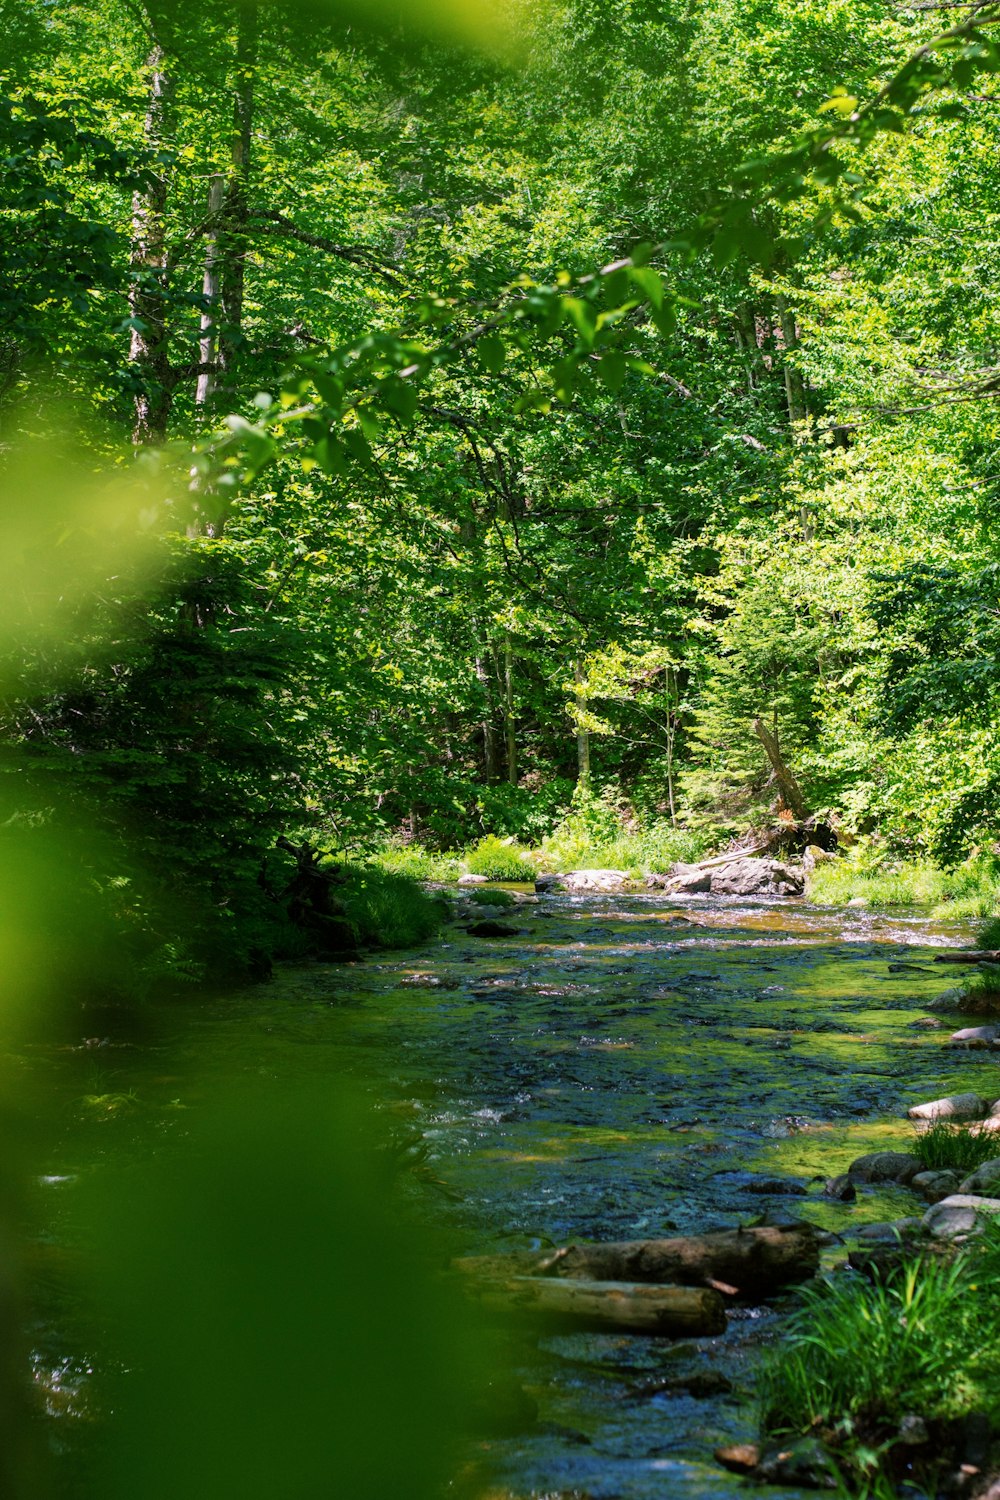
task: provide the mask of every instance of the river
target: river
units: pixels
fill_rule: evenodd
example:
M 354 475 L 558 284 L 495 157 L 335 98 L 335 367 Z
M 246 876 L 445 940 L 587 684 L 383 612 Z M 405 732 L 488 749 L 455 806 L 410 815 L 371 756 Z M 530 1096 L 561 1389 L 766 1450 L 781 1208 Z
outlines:
M 804 1217 L 833 1234 L 826 1258 L 834 1264 L 853 1225 L 920 1212 L 913 1195 L 897 1187 L 861 1189 L 853 1205 L 822 1197 L 822 1183 L 867 1150 L 909 1147 L 913 1133 L 903 1117 L 909 1104 L 956 1090 L 998 1093 L 989 1054 L 946 1050 L 947 1030 L 920 1025 L 927 1000 L 955 981 L 928 951 L 969 941 L 967 931 L 914 912 L 827 911 L 797 901 L 640 895 L 535 898 L 522 889 L 512 916 L 516 937 L 477 939 L 455 923 L 419 952 L 373 956 L 357 964 L 282 967 L 269 985 L 170 1010 L 167 1041 L 90 1039 L 63 1065 L 67 1115 L 44 1172 L 47 1237 L 73 1239 L 73 1184 L 118 1155 L 142 1161 L 213 1085 L 235 1072 L 258 1080 L 262 1099 L 303 1079 L 353 1079 L 415 1148 L 413 1188 L 427 1216 L 449 1226 L 455 1248 L 470 1253 L 544 1247 L 577 1239 L 631 1239 Z M 492 1497 L 589 1497 L 593 1500 L 727 1500 L 746 1491 L 713 1461 L 713 1449 L 755 1436 L 754 1377 L 761 1355 L 780 1335 L 782 1305 L 733 1311 L 725 1336 L 682 1342 L 575 1332 L 513 1341 L 515 1378 L 538 1410 L 477 1447 L 475 1460 Z M 37 1374 L 58 1427 L 86 1408 L 88 1357 L 61 1349 L 59 1326 L 39 1325 Z M 196 1095 L 185 1098 L 188 1065 L 199 1072 Z M 79 1094 L 82 1067 L 94 1069 L 86 1096 Z

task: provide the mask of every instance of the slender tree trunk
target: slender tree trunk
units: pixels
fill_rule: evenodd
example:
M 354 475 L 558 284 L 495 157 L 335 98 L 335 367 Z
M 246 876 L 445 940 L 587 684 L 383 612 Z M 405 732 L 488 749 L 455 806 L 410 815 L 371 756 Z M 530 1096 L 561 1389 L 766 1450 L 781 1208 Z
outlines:
M 221 363 L 225 369 L 231 370 L 237 356 L 242 337 L 249 210 L 249 184 L 258 39 L 258 10 L 255 2 L 241 7 L 235 59 L 234 104 L 230 175 L 225 198 L 224 217 L 225 225 L 221 290 L 223 321 L 219 344 Z
M 754 720 L 754 730 L 764 748 L 773 771 L 784 804 L 799 822 L 804 821 L 807 815 L 803 796 L 794 775 L 782 757 L 776 733 L 772 733 L 759 717 Z
M 676 826 L 676 815 L 674 785 L 674 752 L 677 727 L 673 707 L 674 696 L 673 683 L 677 680 L 670 666 L 665 668 L 665 682 L 667 697 L 667 763 L 666 768 L 669 811 L 672 828 Z
M 476 676 L 483 690 L 484 702 L 484 711 L 481 727 L 483 739 L 485 779 L 487 784 L 494 784 L 499 778 L 498 770 L 497 737 L 493 725 L 492 702 L 489 675 L 482 656 L 478 654 L 475 660 Z
M 585 792 L 589 789 L 591 769 L 590 758 L 590 733 L 578 716 L 576 730 L 578 775 L 577 780 L 578 787 Z M 586 682 L 581 663 L 578 659 L 574 662 L 575 700 L 578 715 L 582 716 L 587 707 Z
M 163 167 L 133 199 L 132 222 L 130 311 L 132 320 L 130 358 L 139 386 L 135 401 L 133 441 L 138 444 L 162 443 L 166 438 L 173 393 L 174 380 L 169 355 L 166 293 L 168 277 L 165 226 L 168 185 L 167 169 Z M 156 42 L 148 56 L 149 94 L 145 124 L 145 145 L 152 153 L 166 149 L 168 115 L 173 96 L 173 84 L 167 70 L 164 49 Z
M 201 366 L 214 365 L 217 359 L 219 308 L 221 282 L 219 258 L 219 232 L 218 223 L 223 207 L 225 186 L 222 174 L 215 173 L 210 180 L 208 199 L 208 215 L 210 226 L 207 239 L 202 290 L 206 305 L 201 315 L 200 329 L 199 362 Z M 215 376 L 213 371 L 202 369 L 198 375 L 195 400 L 198 406 L 207 406 L 215 386 Z
M 800 373 L 788 357 L 798 347 L 798 334 L 794 315 L 784 294 L 778 294 L 775 300 L 784 351 L 783 368 L 787 407 L 790 423 L 794 425 L 804 420 L 808 414 L 805 397 L 804 384 Z
M 504 721 L 507 767 L 507 778 L 510 785 L 516 786 L 518 781 L 516 726 L 514 711 L 512 651 L 509 635 L 505 640 L 504 649 Z

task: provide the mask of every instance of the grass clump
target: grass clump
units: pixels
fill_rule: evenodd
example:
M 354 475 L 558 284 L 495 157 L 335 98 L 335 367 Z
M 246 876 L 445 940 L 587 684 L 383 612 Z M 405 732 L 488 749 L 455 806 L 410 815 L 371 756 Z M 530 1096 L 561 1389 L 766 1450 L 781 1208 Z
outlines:
M 526 859 L 526 852 L 511 842 L 502 840 L 494 835 L 487 835 L 466 856 L 465 862 L 470 873 L 482 875 L 490 880 L 517 883 L 534 882 L 536 868 Z
M 927 1447 L 929 1461 L 946 1458 L 948 1424 L 974 1411 L 1000 1417 L 1000 1236 L 994 1226 L 959 1258 L 924 1257 L 907 1261 L 876 1283 L 845 1273 L 803 1290 L 799 1309 L 791 1319 L 782 1348 L 764 1369 L 761 1416 L 764 1436 L 781 1439 L 808 1434 L 821 1437 L 843 1473 L 856 1482 L 870 1482 L 878 1473 L 891 1474 L 914 1462 L 914 1449 L 897 1444 L 900 1420 L 911 1413 L 921 1417 L 938 1440 Z
M 610 795 L 578 798 L 574 807 L 542 842 L 537 853 L 540 867 L 553 873 L 582 868 L 620 869 L 637 874 L 667 871 L 675 862 L 696 862 L 711 845 L 714 839 L 707 832 L 679 829 L 663 819 L 644 825 L 629 817 L 628 811 Z
M 389 948 L 411 947 L 435 934 L 448 914 L 447 903 L 440 898 L 429 896 L 411 877 L 390 872 L 373 865 L 349 866 L 346 882 L 337 890 L 343 913 L 353 929 L 359 945 Z
M 415 880 L 426 880 L 447 882 L 456 880 L 461 868 L 461 860 L 459 854 L 434 852 L 415 844 L 390 843 L 372 855 L 369 862 L 385 872 L 407 876 Z
M 1000 869 L 993 858 L 976 857 L 952 869 L 944 869 L 929 860 L 894 860 L 872 843 L 863 841 L 836 860 L 821 862 L 809 877 L 808 897 L 819 905 L 840 905 L 858 897 L 877 907 L 912 905 L 932 906 L 935 917 L 963 920 L 981 920 L 997 910 L 1000 900 Z
M 516 905 L 516 897 L 505 889 L 474 887 L 465 891 L 466 899 L 478 905 L 505 908 L 510 908 Z
M 1000 1154 L 1000 1142 L 991 1134 L 974 1135 L 961 1126 L 939 1121 L 917 1135 L 913 1151 L 920 1159 L 925 1170 L 941 1171 L 953 1170 L 965 1176 L 972 1172 L 986 1161 L 994 1159 Z

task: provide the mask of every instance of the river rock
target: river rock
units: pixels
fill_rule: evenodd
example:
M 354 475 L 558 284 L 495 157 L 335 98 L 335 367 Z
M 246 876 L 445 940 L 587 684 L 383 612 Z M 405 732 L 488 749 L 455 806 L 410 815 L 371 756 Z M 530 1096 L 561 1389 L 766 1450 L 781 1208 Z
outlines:
M 811 844 L 806 846 L 802 856 L 803 869 L 808 873 L 812 872 L 819 863 L 832 860 L 835 856 L 816 845 Z
M 975 1136 L 986 1135 L 1000 1133 L 1000 1117 L 991 1115 L 982 1121 L 971 1124 L 968 1128 L 968 1134 Z
M 1000 1157 L 982 1163 L 975 1171 L 961 1182 L 957 1190 L 961 1194 L 977 1195 L 981 1194 L 990 1195 L 989 1190 L 1000 1188 Z
M 754 895 L 774 895 L 785 896 L 802 894 L 804 887 L 803 870 L 772 859 L 742 858 L 711 871 L 710 887 L 711 893 L 743 896 Z
M 974 1027 L 962 1028 L 951 1035 L 950 1042 L 959 1045 L 971 1047 L 978 1047 L 987 1046 L 995 1042 L 1000 1035 L 1000 1026 L 994 1025 L 983 1025 Z
M 483 920 L 472 923 L 466 930 L 470 935 L 485 938 L 498 938 L 519 935 L 520 929 L 509 923 L 493 920 Z
M 966 990 L 961 987 L 953 987 L 944 991 L 939 995 L 926 1002 L 924 1007 L 933 1012 L 961 1009 L 966 997 Z
M 559 892 L 613 892 L 620 891 L 628 881 L 628 873 L 618 870 L 596 869 L 582 869 L 564 873 L 542 875 L 535 879 L 535 891 L 541 894 Z
M 971 1092 L 949 1096 L 911 1107 L 907 1112 L 907 1117 L 914 1120 L 934 1121 L 945 1120 L 981 1120 L 989 1113 L 990 1107 L 989 1102 L 978 1095 Z
M 823 1489 L 837 1489 L 833 1460 L 820 1439 L 806 1436 L 766 1450 L 762 1455 L 757 1466 L 755 1477 L 769 1483 Z
M 849 1175 L 845 1173 L 826 1181 L 823 1190 L 824 1196 L 843 1202 L 854 1202 L 857 1197 L 857 1190 Z
M 917 1238 L 925 1232 L 923 1219 L 913 1216 L 891 1221 L 880 1221 L 858 1226 L 852 1232 L 855 1238 L 868 1242 L 881 1243 L 897 1243 L 901 1240 L 905 1241 Z
M 673 867 L 667 879 L 666 888 L 675 893 L 708 893 L 712 887 L 712 872 L 697 866 L 678 864 Z
M 974 1232 L 978 1227 L 1000 1215 L 1000 1199 L 966 1194 L 953 1194 L 930 1207 L 922 1218 L 923 1225 L 934 1237 L 948 1239 Z
M 863 1155 L 850 1164 L 847 1176 L 856 1183 L 898 1182 L 905 1185 L 922 1169 L 922 1163 L 915 1154 L 891 1151 L 882 1151 Z
M 928 1203 L 934 1204 L 959 1191 L 959 1174 L 951 1170 L 918 1172 L 910 1181 L 909 1186 Z
M 469 873 L 464 873 L 459 877 L 457 882 L 459 886 L 473 886 L 487 883 L 487 877 L 482 875 Z

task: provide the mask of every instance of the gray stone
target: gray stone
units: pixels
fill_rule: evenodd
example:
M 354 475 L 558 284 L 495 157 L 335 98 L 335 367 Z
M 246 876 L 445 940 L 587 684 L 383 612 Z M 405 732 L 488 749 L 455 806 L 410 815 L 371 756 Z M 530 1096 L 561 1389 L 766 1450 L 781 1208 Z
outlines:
M 925 1003 L 927 1009 L 935 1012 L 961 1009 L 962 1005 L 966 998 L 966 992 L 964 988 L 958 987 L 952 987 L 929 1001 Z
M 470 935 L 482 938 L 500 938 L 518 935 L 520 929 L 509 923 L 493 920 L 482 920 L 472 923 L 466 930 Z
M 927 1203 L 934 1204 L 959 1191 L 959 1174 L 951 1170 L 921 1172 L 915 1175 L 909 1183 L 910 1188 L 923 1198 Z
M 809 845 L 805 848 L 802 858 L 803 869 L 808 873 L 812 872 L 818 864 L 832 860 L 835 856 L 816 845 Z
M 922 1218 L 923 1226 L 936 1238 L 953 1238 L 974 1232 L 984 1223 L 1000 1215 L 1000 1199 L 966 1194 L 953 1194 L 930 1207 Z
M 868 898 L 861 896 L 856 896 L 848 899 L 847 906 L 851 908 L 867 908 L 869 904 Z
M 1000 1037 L 1000 1026 L 994 1025 L 984 1025 L 974 1027 L 962 1028 L 951 1035 L 950 1041 L 956 1044 L 973 1047 L 990 1045 Z
M 925 1421 L 919 1414 L 910 1413 L 903 1416 L 900 1421 L 898 1430 L 897 1441 L 906 1446 L 919 1446 L 928 1443 L 930 1438 Z
M 804 874 L 802 870 L 772 859 L 742 858 L 711 871 L 710 887 L 712 894 L 747 895 L 800 895 L 804 888 Z
M 890 1151 L 880 1151 L 859 1157 L 848 1167 L 848 1175 L 853 1182 L 861 1183 L 898 1182 L 905 1185 L 922 1169 L 922 1163 L 915 1154 Z
M 467 886 L 478 885 L 487 883 L 487 877 L 479 874 L 465 873 L 460 876 L 457 882 L 459 886 Z
M 922 1218 L 907 1217 L 894 1221 L 882 1221 L 859 1226 L 853 1232 L 857 1239 L 872 1242 L 886 1242 L 890 1243 L 917 1238 L 924 1233 L 925 1227 Z
M 854 1202 L 857 1197 L 856 1187 L 848 1174 L 842 1174 L 838 1176 L 827 1180 L 823 1189 L 823 1196 L 845 1202 Z
M 981 1120 L 989 1113 L 990 1103 L 977 1094 L 965 1093 L 945 1097 L 912 1107 L 907 1112 L 908 1118 L 915 1120 L 935 1121 L 942 1120 Z
M 621 890 L 626 884 L 628 880 L 627 872 L 616 870 L 594 869 L 583 869 L 564 873 L 543 875 L 535 879 L 535 890 L 540 893 L 593 891 L 600 892 L 613 892 Z
M 687 866 L 679 864 L 672 868 L 667 887 L 671 892 L 692 894 L 697 893 L 708 893 L 712 887 L 712 872 L 697 866 Z
M 961 1194 L 979 1195 L 988 1190 L 1000 1186 L 1000 1157 L 982 1163 L 975 1171 L 961 1182 L 957 1190 Z

